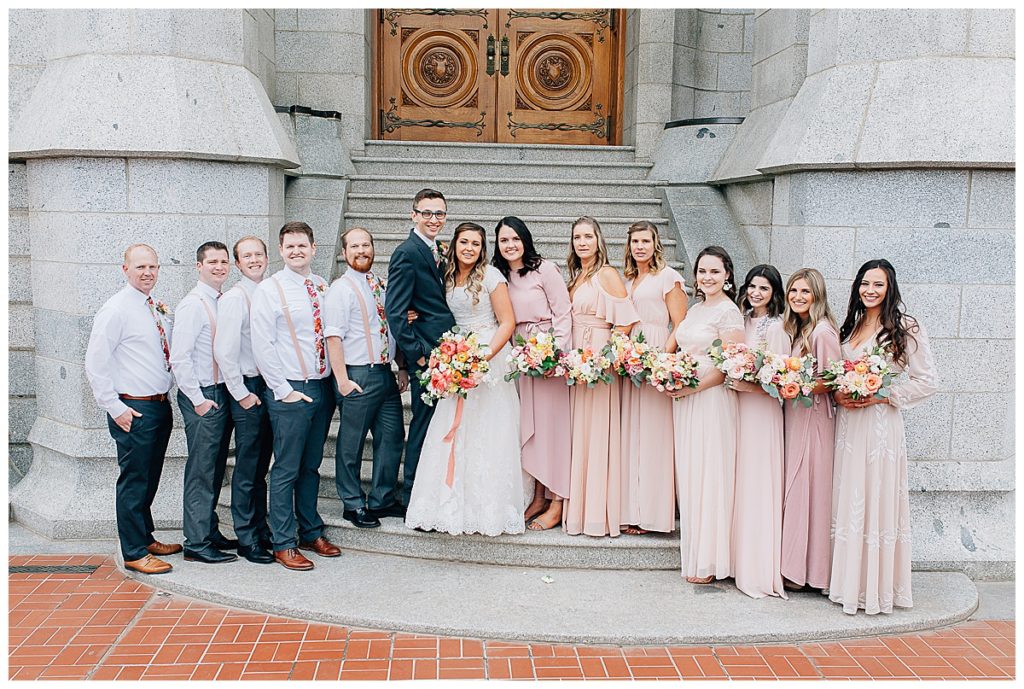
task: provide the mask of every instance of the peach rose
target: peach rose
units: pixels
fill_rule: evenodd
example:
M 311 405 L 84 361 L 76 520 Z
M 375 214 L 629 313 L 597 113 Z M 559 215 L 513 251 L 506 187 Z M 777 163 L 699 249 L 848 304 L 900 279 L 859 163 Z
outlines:
M 780 392 L 781 397 L 788 400 L 796 398 L 800 391 L 800 386 L 795 383 L 787 383 L 782 388 Z
M 874 374 L 869 373 L 865 377 L 865 385 L 868 390 L 873 393 L 877 391 L 882 386 L 882 381 L 880 377 Z
M 789 370 L 794 371 L 799 371 L 802 367 L 802 363 L 799 357 L 790 357 L 786 359 L 786 365 Z
M 857 373 L 862 375 L 867 373 L 869 369 L 868 370 L 868 366 L 865 362 L 861 361 L 855 364 L 853 370 Z

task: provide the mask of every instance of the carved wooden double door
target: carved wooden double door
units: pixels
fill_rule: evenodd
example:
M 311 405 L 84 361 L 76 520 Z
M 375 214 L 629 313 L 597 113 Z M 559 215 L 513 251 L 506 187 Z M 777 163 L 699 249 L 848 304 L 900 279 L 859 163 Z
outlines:
M 588 144 L 619 143 L 618 113 L 621 90 L 622 10 L 436 9 L 379 9 L 377 94 L 379 106 L 376 132 L 382 139 L 405 140 Z

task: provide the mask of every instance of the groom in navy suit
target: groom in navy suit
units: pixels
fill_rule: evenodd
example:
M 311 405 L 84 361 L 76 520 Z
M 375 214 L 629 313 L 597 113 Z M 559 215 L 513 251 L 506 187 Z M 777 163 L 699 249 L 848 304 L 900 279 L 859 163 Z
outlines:
M 406 444 L 401 502 L 404 507 L 408 504 L 423 443 L 434 409 L 421 400 L 423 389 L 416 374 L 425 368 L 431 352 L 443 334 L 455 325 L 455 320 L 447 304 L 443 276 L 444 265 L 436 238 L 446 223 L 446 203 L 442 192 L 424 188 L 415 195 L 411 216 L 414 226 L 407 239 L 392 254 L 389 264 L 387 292 L 385 307 L 389 327 L 409 365 L 413 413 Z M 408 319 L 410 309 L 419 315 L 411 324 Z

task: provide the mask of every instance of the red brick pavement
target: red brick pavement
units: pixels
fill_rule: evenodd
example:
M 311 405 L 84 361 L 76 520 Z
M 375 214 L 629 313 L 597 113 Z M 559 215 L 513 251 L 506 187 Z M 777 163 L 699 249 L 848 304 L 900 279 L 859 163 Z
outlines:
M 226 608 L 159 592 L 120 573 L 109 556 L 10 556 L 9 565 L 101 565 L 93 574 L 9 574 L 9 679 L 332 679 L 689 679 L 693 678 L 768 679 L 1015 679 L 1015 622 L 973 621 L 926 633 L 833 642 L 783 645 L 632 647 L 516 643 L 419 635 L 327 625 Z

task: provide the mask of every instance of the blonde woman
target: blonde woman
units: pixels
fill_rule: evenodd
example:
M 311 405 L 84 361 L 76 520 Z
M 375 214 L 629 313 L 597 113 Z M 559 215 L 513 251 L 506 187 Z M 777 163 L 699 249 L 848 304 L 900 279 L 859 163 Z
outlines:
M 495 267 L 488 265 L 485 230 L 475 223 L 463 223 L 457 227 L 446 253 L 444 280 L 447 303 L 461 331 L 478 333 L 481 342 L 489 344 L 490 382 L 472 390 L 464 401 L 461 420 L 457 421 L 457 399 L 445 399 L 438 401 L 426 435 L 406 517 L 406 526 L 455 534 L 478 533 L 489 536 L 524 532 L 523 473 L 521 467 L 519 431 L 519 400 L 514 384 L 503 379 L 507 369 L 508 343 L 515 327 L 515 318 L 505 279 Z M 445 481 L 451 452 L 455 456 L 454 479 L 450 488 Z M 451 443 L 444 440 L 454 427 L 455 431 Z
M 799 405 L 785 408 L 785 473 L 783 507 L 781 572 L 786 589 L 798 590 L 806 586 L 824 590 L 829 584 L 831 556 L 830 532 L 831 524 L 835 417 L 829 392 L 818 377 L 813 393 L 813 404 L 809 409 Z M 839 333 L 827 301 L 825 280 L 817 270 L 806 267 L 791 274 L 786 286 L 787 303 L 783 318 L 785 330 L 792 343 L 791 356 L 813 355 L 816 360 L 816 376 L 833 361 L 841 358 Z
M 620 464 L 621 443 L 619 418 L 620 408 L 620 384 L 617 380 L 610 384 L 599 384 L 593 388 L 573 387 L 571 391 L 571 454 L 569 495 L 564 507 L 564 528 L 569 535 L 618 536 L 620 532 L 621 487 Z M 574 222 L 568 264 L 570 280 L 569 289 L 572 311 L 572 344 L 574 348 L 587 347 L 598 352 L 609 341 L 613 327 L 627 334 L 639 319 L 617 271 L 608 264 L 606 247 L 598 221 L 585 215 Z
M 675 509 L 673 426 L 671 399 L 649 386 L 638 387 L 624 383 L 621 393 L 621 501 L 620 522 L 626 534 L 642 534 L 652 531 L 669 533 L 674 530 Z M 687 306 L 683 277 L 666 263 L 663 247 L 656 226 L 648 221 L 638 221 L 630 226 L 627 235 L 627 249 L 624 259 L 625 287 L 641 321 L 632 332 L 634 338 L 642 335 L 646 343 L 666 351 L 675 351 L 676 343 L 673 333 L 685 317 Z

